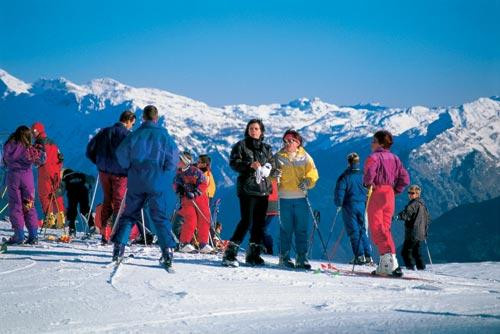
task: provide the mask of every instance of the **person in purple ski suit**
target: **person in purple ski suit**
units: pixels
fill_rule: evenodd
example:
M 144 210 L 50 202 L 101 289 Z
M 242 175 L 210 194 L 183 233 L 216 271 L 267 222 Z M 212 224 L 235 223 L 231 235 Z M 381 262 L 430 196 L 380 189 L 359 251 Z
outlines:
M 39 165 L 43 163 L 44 153 L 42 148 L 33 146 L 31 131 L 27 126 L 20 126 L 9 137 L 4 146 L 3 158 L 5 166 L 7 167 L 7 183 L 9 203 L 9 215 L 11 224 L 15 234 L 5 242 L 8 244 L 36 244 L 38 241 L 37 235 L 38 231 L 38 218 L 34 203 L 35 196 L 34 180 L 32 168 L 33 164 Z M 28 239 L 24 242 L 24 226 L 27 225 L 28 233 Z

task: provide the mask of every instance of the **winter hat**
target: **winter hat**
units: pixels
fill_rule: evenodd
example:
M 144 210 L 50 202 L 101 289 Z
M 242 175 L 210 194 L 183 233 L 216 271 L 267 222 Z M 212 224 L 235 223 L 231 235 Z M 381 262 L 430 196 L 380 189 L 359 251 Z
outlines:
M 192 164 L 192 158 L 191 154 L 187 151 L 183 151 L 179 156 L 180 160 L 186 165 L 188 165 Z
M 295 140 L 299 142 L 299 143 L 301 147 L 303 143 L 303 139 L 302 137 L 296 130 L 290 129 L 288 130 L 287 130 L 283 136 L 283 141 L 288 140 Z
M 63 178 L 70 174 L 74 172 L 73 170 L 69 168 L 66 168 L 62 170 L 62 174 Z
M 31 126 L 31 130 L 34 131 L 36 130 L 38 133 L 39 134 L 44 134 L 45 132 L 45 130 L 44 125 L 40 122 L 36 122 Z
M 359 163 L 360 159 L 359 155 L 355 152 L 351 152 L 347 157 L 348 163 L 351 165 L 357 163 Z

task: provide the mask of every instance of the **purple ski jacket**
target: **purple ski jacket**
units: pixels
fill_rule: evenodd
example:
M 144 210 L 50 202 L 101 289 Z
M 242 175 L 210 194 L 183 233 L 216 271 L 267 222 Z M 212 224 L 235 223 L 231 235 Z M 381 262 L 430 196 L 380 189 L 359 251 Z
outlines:
M 5 144 L 4 149 L 3 158 L 6 165 L 9 171 L 23 171 L 28 170 L 32 168 L 32 164 L 36 164 L 40 163 L 42 159 L 42 155 L 39 150 L 32 146 L 27 148 L 22 144 L 12 140 Z
M 379 148 L 371 154 L 367 159 L 364 166 L 363 183 L 366 187 L 384 185 L 391 185 L 397 194 L 403 192 L 404 188 L 410 183 L 409 174 L 403 166 L 399 158 L 388 150 L 383 148 Z

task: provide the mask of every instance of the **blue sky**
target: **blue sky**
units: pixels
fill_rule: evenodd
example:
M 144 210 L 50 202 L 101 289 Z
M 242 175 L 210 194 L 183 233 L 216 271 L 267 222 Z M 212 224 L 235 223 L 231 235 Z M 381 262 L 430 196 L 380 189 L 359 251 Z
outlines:
M 325 101 L 341 105 L 375 102 L 390 106 L 406 106 L 417 105 L 440 106 L 460 104 L 482 96 L 500 95 L 500 1 L 414 1 L 320 1 L 207 1 L 16 1 L 0 0 L 0 68 L 30 83 L 41 77 L 53 78 L 63 76 L 77 83 L 84 83 L 94 78 L 109 77 L 133 86 L 158 88 L 200 100 L 215 106 L 240 103 L 255 104 L 278 102 L 284 103 L 299 97 L 319 97 Z

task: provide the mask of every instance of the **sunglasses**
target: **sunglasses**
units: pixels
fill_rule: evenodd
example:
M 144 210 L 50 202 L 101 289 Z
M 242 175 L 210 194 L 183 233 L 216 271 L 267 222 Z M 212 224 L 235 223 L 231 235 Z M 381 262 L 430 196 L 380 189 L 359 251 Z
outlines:
M 298 145 L 299 142 L 295 140 L 283 140 L 284 144 L 289 145 L 295 143 L 297 143 Z
M 409 195 L 413 195 L 417 193 L 415 192 L 408 192 Z

